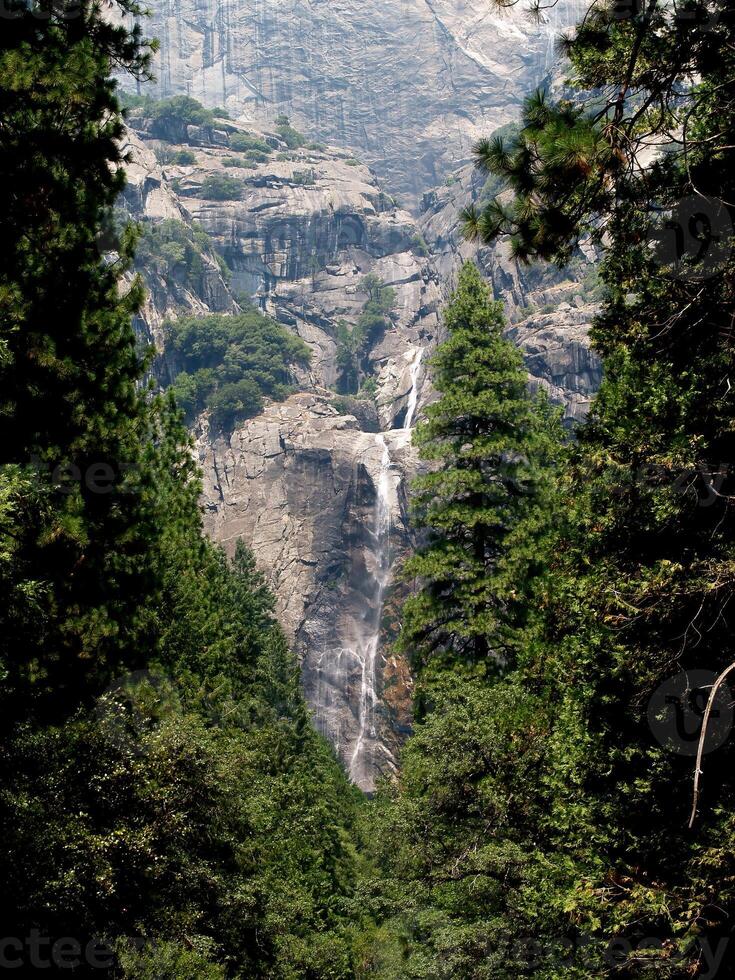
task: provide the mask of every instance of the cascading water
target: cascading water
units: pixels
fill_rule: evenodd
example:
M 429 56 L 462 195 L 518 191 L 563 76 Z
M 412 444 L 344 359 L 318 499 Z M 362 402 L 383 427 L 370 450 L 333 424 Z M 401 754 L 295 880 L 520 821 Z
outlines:
M 411 390 L 409 396 L 406 414 L 403 426 L 405 430 L 411 429 L 417 405 L 418 397 L 418 378 L 424 351 L 423 348 L 419 348 L 414 356 L 410 370 Z
M 361 661 L 361 679 L 358 712 L 359 729 L 349 766 L 350 779 L 363 789 L 371 789 L 373 785 L 375 752 L 377 736 L 375 721 L 375 710 L 378 699 L 376 687 L 377 676 L 376 667 L 379 644 L 384 594 L 390 578 L 391 568 L 390 540 L 391 524 L 391 498 L 392 486 L 390 476 L 391 460 L 385 433 L 377 433 L 375 442 L 382 449 L 379 472 L 375 487 L 376 493 L 371 533 L 373 563 L 370 572 L 372 580 L 368 602 L 364 612 L 364 632 L 358 639 L 356 652 Z
M 382 698 L 381 626 L 390 582 L 395 545 L 405 531 L 391 526 L 399 511 L 400 462 L 410 443 L 419 401 L 423 349 L 411 348 L 405 355 L 403 371 L 409 375 L 410 383 L 402 427 L 372 434 L 359 432 L 362 450 L 354 459 L 352 482 L 355 492 L 345 516 L 350 523 L 346 526 L 344 578 L 337 575 L 325 581 L 325 602 L 332 604 L 333 620 L 325 625 L 312 647 L 311 659 L 305 663 L 305 684 L 310 702 L 315 706 L 315 721 L 321 732 L 330 740 L 345 763 L 351 780 L 366 793 L 374 790 L 376 776 L 394 769 L 395 729 L 391 729 L 394 706 L 385 708 Z M 388 681 L 395 695 L 395 672 Z M 335 555 L 334 567 L 339 567 L 340 557 Z M 364 495 L 370 485 L 371 492 L 367 500 Z M 400 537 L 393 541 L 393 531 Z
M 546 34 L 546 43 L 543 50 L 543 74 L 549 74 L 558 58 L 556 44 L 561 34 L 569 31 L 579 23 L 589 7 L 589 0 L 562 0 L 560 2 L 544 6 L 544 30 Z

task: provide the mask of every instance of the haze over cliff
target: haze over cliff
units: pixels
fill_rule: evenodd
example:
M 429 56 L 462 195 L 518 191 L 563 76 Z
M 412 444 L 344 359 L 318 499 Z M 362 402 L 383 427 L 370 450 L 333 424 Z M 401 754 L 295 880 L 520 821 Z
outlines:
M 167 0 L 152 5 L 153 18 L 144 27 L 162 43 L 156 63 L 155 95 L 189 94 L 208 106 L 225 105 L 234 117 L 272 119 L 285 112 L 314 138 L 358 150 L 384 180 L 387 188 L 415 204 L 425 190 L 442 182 L 455 167 L 469 160 L 474 139 L 516 118 L 523 95 L 550 75 L 554 62 L 554 36 L 575 21 L 586 4 L 581 0 L 561 0 L 534 24 L 521 6 L 503 10 L 484 0 L 187 0 Z

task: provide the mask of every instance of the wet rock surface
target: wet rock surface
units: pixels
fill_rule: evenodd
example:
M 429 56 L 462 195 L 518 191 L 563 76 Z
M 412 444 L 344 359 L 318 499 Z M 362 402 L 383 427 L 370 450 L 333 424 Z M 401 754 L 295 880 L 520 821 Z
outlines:
M 388 654 L 381 628 L 384 600 L 396 559 L 410 547 L 411 538 L 406 513 L 405 481 L 416 469 L 409 430 L 374 433 L 362 431 L 353 415 L 340 415 L 326 397 L 304 393 L 267 407 L 263 414 L 239 427 L 228 437 L 210 438 L 205 420 L 196 445 L 204 476 L 205 529 L 231 552 L 240 537 L 250 544 L 276 592 L 279 617 L 301 658 L 305 690 L 319 728 L 330 738 L 361 788 L 372 790 L 376 775 L 393 769 L 399 744 L 410 723 L 410 695 L 383 701 L 382 687 L 411 689 L 406 665 Z

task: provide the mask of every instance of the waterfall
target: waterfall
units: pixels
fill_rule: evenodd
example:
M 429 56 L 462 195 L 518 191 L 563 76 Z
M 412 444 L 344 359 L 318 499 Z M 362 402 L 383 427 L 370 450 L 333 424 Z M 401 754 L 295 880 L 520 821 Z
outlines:
M 576 26 L 584 16 L 589 6 L 589 0 L 560 0 L 560 2 L 548 7 L 545 12 L 544 19 L 546 42 L 543 53 L 543 73 L 548 74 L 552 69 L 557 61 L 556 44 L 557 40 L 561 34 L 568 31 Z
M 372 566 L 369 570 L 370 581 L 365 591 L 366 603 L 355 644 L 354 652 L 360 664 L 360 688 L 358 706 L 358 732 L 349 765 L 349 775 L 353 782 L 364 790 L 369 791 L 374 787 L 375 765 L 375 750 L 384 751 L 379 742 L 375 713 L 378 704 L 377 679 L 377 668 L 384 597 L 391 575 L 391 501 L 395 491 L 391 477 L 391 459 L 388 442 L 388 434 L 381 432 L 374 437 L 381 452 L 379 468 L 374 482 L 375 498 L 370 531 Z M 419 376 L 424 350 L 420 347 L 413 355 L 410 368 L 411 387 L 402 429 L 409 438 L 417 407 L 419 392 Z
M 378 699 L 376 687 L 376 666 L 379 644 L 384 593 L 390 578 L 391 567 L 390 544 L 391 520 L 391 483 L 390 476 L 391 458 L 384 433 L 377 433 L 376 442 L 382 451 L 378 478 L 375 484 L 376 494 L 371 532 L 373 558 L 369 600 L 364 613 L 364 631 L 357 644 L 357 653 L 361 663 L 361 677 L 358 716 L 359 729 L 349 767 L 350 779 L 363 789 L 372 789 L 374 775 L 373 757 L 377 734 L 375 724 L 375 709 Z
M 414 356 L 410 370 L 411 390 L 409 396 L 406 414 L 403 426 L 406 430 L 411 429 L 414 417 L 418 399 L 418 377 L 424 350 L 423 348 L 419 348 Z

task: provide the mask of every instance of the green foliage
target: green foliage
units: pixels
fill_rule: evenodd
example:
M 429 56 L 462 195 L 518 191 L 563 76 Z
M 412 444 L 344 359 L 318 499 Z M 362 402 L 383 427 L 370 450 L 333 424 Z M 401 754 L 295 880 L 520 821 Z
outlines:
M 506 182 L 502 175 L 491 171 L 487 176 L 476 203 L 476 207 L 481 210 L 488 206 L 505 188 Z M 508 124 L 493 131 L 490 139 L 511 142 L 518 137 L 519 130 L 517 124 Z
M 263 405 L 263 400 L 260 386 L 253 379 L 245 378 L 239 381 L 229 382 L 218 385 L 213 391 L 207 392 L 208 398 L 208 406 L 211 410 L 212 416 L 212 422 L 216 429 L 230 432 L 237 422 L 251 417 L 259 413 Z
M 150 133 L 160 139 L 171 142 L 187 142 L 187 127 L 191 125 L 209 127 L 215 123 L 215 113 L 201 105 L 196 99 L 182 95 L 163 100 L 157 100 L 148 95 L 139 96 L 124 92 L 120 96 L 121 103 L 125 110 L 126 115 L 151 120 Z
M 176 165 L 185 166 L 194 165 L 197 159 L 195 154 L 187 150 L 179 150 L 173 154 L 170 162 Z
M 280 400 L 290 392 L 290 367 L 296 364 L 305 366 L 309 363 L 310 353 L 308 346 L 278 323 L 251 308 L 235 316 L 214 316 L 186 318 L 166 323 L 167 348 L 181 368 L 174 378 L 172 390 L 187 419 L 191 422 L 204 408 L 211 408 L 213 425 L 229 431 L 235 423 L 258 413 L 262 405 L 263 395 Z
M 136 233 L 124 229 L 114 247 L 99 233 L 115 229 L 112 210 L 123 184 L 123 129 L 110 75 L 124 66 L 146 76 L 148 59 L 137 28 L 132 34 L 98 5 L 84 3 L 70 19 L 56 6 L 44 17 L 22 5 L 4 22 L 0 53 L 0 130 L 3 134 L 0 262 L 0 400 L 6 464 L 0 469 L 0 799 L 2 830 L 0 916 L 6 937 L 40 936 L 47 952 L 58 938 L 103 942 L 116 953 L 111 975 L 126 977 L 348 978 L 354 971 L 344 914 L 354 890 L 355 859 L 348 835 L 355 798 L 331 752 L 313 730 L 299 687 L 298 666 L 272 616 L 273 599 L 242 545 L 230 561 L 202 536 L 199 480 L 174 400 L 153 395 L 144 382 L 148 362 L 137 354 L 131 320 L 143 297 L 138 280 L 127 281 Z M 279 384 L 285 356 L 305 358 L 304 348 L 250 312 L 206 336 L 186 322 L 175 334 L 182 359 L 241 379 L 244 367 L 267 383 Z M 174 224 L 147 236 L 148 259 L 176 269 L 207 240 Z M 121 22 L 137 22 L 143 13 L 136 4 L 117 3 Z M 36 972 L 26 953 L 20 973 Z M 99 972 L 83 963 L 79 977 Z
M 513 254 L 524 262 L 533 254 L 545 259 L 556 258 L 563 265 L 571 258 L 570 242 L 574 229 L 573 215 L 583 208 L 589 194 L 593 194 L 593 207 L 603 209 L 609 190 L 599 176 L 603 173 L 615 173 L 621 162 L 616 148 L 605 136 L 604 127 L 584 112 L 583 108 L 567 101 L 551 106 L 544 91 L 540 90 L 525 102 L 521 128 L 516 137 L 509 140 L 497 135 L 479 142 L 475 148 L 475 155 L 481 167 L 506 182 L 515 193 L 514 203 L 509 209 L 496 198 L 478 208 L 473 205 L 464 210 L 465 230 L 469 236 L 489 240 L 501 233 L 512 233 Z M 552 201 L 554 189 L 561 187 L 570 193 L 569 208 L 559 209 Z M 592 172 L 595 180 L 586 180 Z
M 2 799 L 10 848 L 18 861 L 5 880 L 13 888 L 14 920 L 25 926 L 41 907 L 49 935 L 100 936 L 118 950 L 125 976 L 184 976 L 187 968 L 215 977 L 236 969 L 252 977 L 290 977 L 322 961 L 326 976 L 349 977 L 349 950 L 329 897 L 351 892 L 354 874 L 345 832 L 352 806 L 351 795 L 333 757 L 311 728 L 299 688 L 298 668 L 271 617 L 272 600 L 246 551 L 239 549 L 233 564 L 199 538 L 197 525 L 173 539 L 157 614 L 161 634 L 160 665 L 101 695 L 93 713 L 80 712 L 59 727 L 36 729 L 22 724 L 5 743 Z M 140 937 L 151 945 L 138 953 L 124 937 Z M 151 975 L 156 955 L 159 972 Z
M 225 280 L 229 280 L 230 272 L 214 252 L 208 234 L 199 224 L 188 225 L 175 219 L 165 219 L 159 223 L 147 222 L 140 227 L 141 233 L 136 245 L 135 268 L 142 273 L 154 273 L 168 280 L 180 281 L 201 293 L 203 280 L 208 266 L 216 263 Z
M 222 166 L 229 168 L 252 169 L 257 169 L 257 164 L 250 159 L 238 158 L 228 156 L 221 159 Z
M 252 162 L 257 163 L 267 162 L 269 158 L 269 154 L 258 150 L 251 150 L 246 151 L 244 155 L 246 159 Z
M 703 788 L 689 829 L 693 759 L 657 744 L 646 712 L 653 692 L 678 670 L 721 672 L 735 661 L 729 611 L 735 573 L 732 497 L 735 266 L 727 224 L 734 199 L 732 81 L 735 76 L 735 16 L 724 0 L 706 6 L 650 5 L 629 19 L 607 4 L 596 5 L 567 47 L 581 95 L 576 103 L 529 99 L 518 134 L 483 142 L 477 157 L 514 192 L 514 203 L 467 213 L 468 225 L 485 240 L 510 231 L 517 256 L 566 259 L 583 233 L 607 245 L 600 276 L 605 299 L 592 336 L 606 363 L 604 384 L 574 447 L 564 449 L 554 411 L 528 395 L 521 357 L 502 337 L 502 319 L 473 265 L 463 267 L 433 368 L 438 398 L 416 436 L 427 467 L 413 489 L 420 544 L 405 568 L 418 587 L 405 606 L 401 642 L 417 667 L 417 723 L 397 781 L 360 809 L 330 751 L 311 728 L 294 659 L 273 617 L 274 601 L 246 548 L 230 559 L 203 538 L 198 504 L 201 488 L 173 399 L 151 396 L 130 323 L 142 299 L 139 282 L 118 288 L 133 262 L 134 231 L 105 244 L 122 178 L 123 128 L 110 74 L 124 65 L 145 78 L 148 54 L 139 37 L 87 3 L 74 18 L 17 5 L 0 41 L 0 248 L 0 403 L 6 462 L 0 471 L 0 805 L 3 816 L 0 911 L 6 936 L 101 937 L 115 950 L 118 976 L 461 980 L 705 977 L 709 954 L 721 949 L 723 977 L 734 971 L 735 746 L 731 739 L 703 759 Z M 167 325 L 169 348 L 181 365 L 173 386 L 191 416 L 208 404 L 214 426 L 228 427 L 288 389 L 290 364 L 308 362 L 306 346 L 255 310 L 236 317 L 191 318 Z M 359 284 L 367 300 L 355 325 L 337 327 L 343 387 L 370 393 L 364 354 L 390 324 L 396 294 L 373 275 Z M 141 237 L 143 258 L 167 276 L 190 276 L 209 247 L 201 232 L 163 223 Z M 129 100 L 166 132 L 208 122 L 207 110 L 184 97 L 161 106 Z M 687 198 L 707 201 L 720 243 L 685 222 Z M 615 962 L 610 940 L 637 949 L 647 936 L 660 940 L 656 949 Z M 657 240 L 668 222 L 690 249 L 672 257 Z M 641 169 L 644 145 L 673 141 L 672 147 Z M 87 476 L 102 463 L 109 472 L 103 491 Z M 137 22 L 142 10 L 122 0 L 123 22 Z M 276 124 L 297 147 L 301 139 L 284 116 Z
M 429 247 L 423 235 L 419 232 L 411 237 L 411 248 L 414 253 L 422 257 L 427 257 L 429 254 Z
M 336 331 L 337 349 L 337 365 L 340 371 L 338 389 L 341 394 L 356 394 L 364 378 L 365 367 L 364 360 L 367 352 L 389 326 L 395 302 L 395 290 L 386 286 L 375 274 L 369 274 L 360 281 L 360 291 L 369 297 L 356 323 L 351 326 L 344 320 L 338 322 Z
M 290 149 L 299 149 L 307 143 L 306 138 L 299 132 L 290 125 L 289 117 L 285 115 L 279 115 L 276 119 L 276 131 L 278 136 L 286 145 Z
M 432 378 L 440 399 L 426 408 L 427 419 L 414 433 L 428 471 L 412 485 L 412 511 L 421 544 L 404 566 L 403 578 L 415 581 L 416 592 L 404 603 L 400 648 L 411 657 L 417 675 L 415 732 L 403 750 L 399 783 L 384 789 L 366 815 L 362 837 L 384 880 L 361 884 L 368 895 L 380 894 L 377 934 L 363 933 L 365 970 L 387 978 L 469 977 L 490 980 L 526 975 L 531 965 L 519 922 L 526 901 L 525 881 L 552 873 L 541 867 L 527 833 L 545 811 L 533 784 L 545 757 L 549 707 L 541 694 L 519 681 L 519 662 L 538 622 L 535 601 L 552 544 L 556 499 L 554 469 L 563 453 L 558 413 L 528 393 L 521 355 L 502 335 L 502 315 L 473 263 L 461 268 L 457 289 L 443 314 L 449 336 L 433 357 Z
M 186 166 L 195 164 L 197 159 L 195 154 L 188 150 L 174 150 L 166 144 L 162 144 L 155 147 L 154 151 L 157 161 L 163 165 L 170 164 L 181 166 Z
M 245 133 L 238 132 L 230 134 L 230 147 L 237 152 L 256 152 L 268 155 L 272 152 L 272 148 L 263 140 Z
M 178 127 L 190 125 L 204 126 L 212 124 L 214 118 L 213 113 L 196 100 L 188 96 L 181 95 L 154 103 L 151 107 L 150 114 L 153 119 L 161 128 L 171 125 Z
M 313 170 L 301 171 L 294 170 L 291 178 L 294 184 L 298 186 L 313 186 L 316 182 L 315 174 Z
M 427 421 L 417 427 L 414 438 L 423 458 L 432 465 L 429 473 L 414 482 L 413 512 L 416 525 L 429 531 L 426 543 L 407 561 L 404 574 L 419 582 L 419 591 L 406 602 L 400 643 L 418 669 L 434 660 L 467 662 L 492 673 L 511 662 L 514 654 L 513 634 L 524 615 L 528 594 L 524 584 L 539 568 L 529 557 L 526 536 L 537 532 L 542 502 L 548 495 L 549 472 L 560 440 L 557 418 L 542 398 L 533 401 L 527 391 L 527 378 L 519 351 L 502 336 L 503 320 L 499 303 L 494 303 L 475 265 L 467 262 L 461 269 L 457 287 L 443 317 L 450 336 L 433 357 L 433 384 L 442 397 L 426 409 Z
M 375 397 L 377 390 L 377 379 L 373 376 L 363 379 L 356 397 L 361 398 L 371 399 Z
M 504 598 L 484 637 L 493 651 L 499 631 L 513 655 L 496 680 L 470 661 L 445 656 L 423 670 L 420 725 L 405 751 L 399 787 L 379 801 L 373 814 L 376 859 L 391 877 L 381 888 L 385 918 L 382 926 L 405 951 L 404 977 L 543 978 L 730 976 L 733 971 L 735 747 L 731 738 L 703 758 L 703 795 L 693 802 L 694 754 L 674 717 L 648 716 L 653 697 L 672 676 L 696 685 L 694 670 L 708 671 L 706 687 L 735 660 L 727 614 L 735 569 L 735 536 L 728 514 L 732 494 L 733 407 L 726 395 L 735 357 L 731 325 L 735 311 L 732 206 L 734 199 L 732 87 L 735 21 L 730 4 L 648 5 L 624 12 L 618 4 L 595 5 L 566 45 L 579 93 L 574 104 L 539 93 L 527 102 L 518 136 L 479 144 L 478 162 L 508 184 L 515 201 L 467 214 L 470 230 L 486 242 L 510 232 L 517 257 L 568 259 L 581 235 L 590 235 L 606 248 L 600 271 L 604 305 L 593 326 L 594 345 L 604 358 L 604 384 L 559 476 L 553 510 L 538 513 L 540 537 L 518 524 L 521 538 L 504 539 L 509 524 L 499 526 L 497 570 L 521 557 L 520 621 L 515 617 L 517 595 L 493 575 L 492 595 Z M 436 607 L 464 639 L 482 591 L 452 602 L 473 549 L 439 551 L 421 574 L 439 580 L 448 560 L 451 569 Z M 442 510 L 445 464 L 436 441 L 437 471 L 423 477 L 428 511 L 443 520 L 434 547 L 458 526 L 484 521 L 486 511 L 463 495 L 456 506 Z M 455 409 L 444 421 L 450 432 L 471 417 L 457 388 Z M 646 158 L 645 147 L 667 143 L 678 133 L 668 153 Z M 420 602 L 413 616 L 432 625 L 430 604 Z M 476 367 L 464 373 L 470 404 Z M 468 479 L 463 470 L 449 488 L 463 490 Z
M 14 516 L 3 534 L 12 539 L 13 561 L 6 566 L 7 586 L 0 601 L 0 675 L 5 678 L 0 700 L 8 725 L 18 715 L 61 711 L 68 697 L 77 698 L 118 663 L 134 661 L 136 642 L 145 643 L 145 630 L 132 589 L 135 580 L 145 581 L 150 569 L 146 554 L 155 552 L 158 539 L 150 490 L 129 467 L 137 458 L 139 442 L 152 427 L 149 409 L 136 392 L 145 366 L 134 347 L 131 317 L 142 297 L 137 279 L 123 295 L 117 281 L 130 264 L 134 234 L 128 230 L 118 237 L 115 262 L 100 261 L 103 232 L 114 227 L 110 210 L 122 187 L 123 127 L 107 68 L 114 59 L 146 72 L 147 54 L 139 38 L 110 27 L 100 31 L 96 46 L 87 38 L 96 14 L 85 8 L 72 24 L 59 15 L 42 22 L 27 10 L 4 22 L 0 58 L 0 127 L 4 134 L 0 223 L 3 260 L 0 272 L 0 418 L 4 423 L 4 462 L 15 464 L 5 504 Z M 113 467 L 117 495 L 92 494 L 83 475 L 97 463 Z M 53 476 L 57 468 L 81 475 L 59 493 Z M 126 535 L 121 539 L 120 493 L 125 500 Z M 19 495 L 29 480 L 33 487 L 25 505 Z
M 143 95 L 120 89 L 116 94 L 119 105 L 122 113 L 126 118 L 133 112 L 137 114 L 144 114 L 147 110 L 151 110 L 158 100 L 147 94 Z
M 199 193 L 201 198 L 205 200 L 225 201 L 230 200 L 239 200 L 242 194 L 243 185 L 241 181 L 227 174 L 223 174 L 215 172 L 207 176 L 203 182 Z

